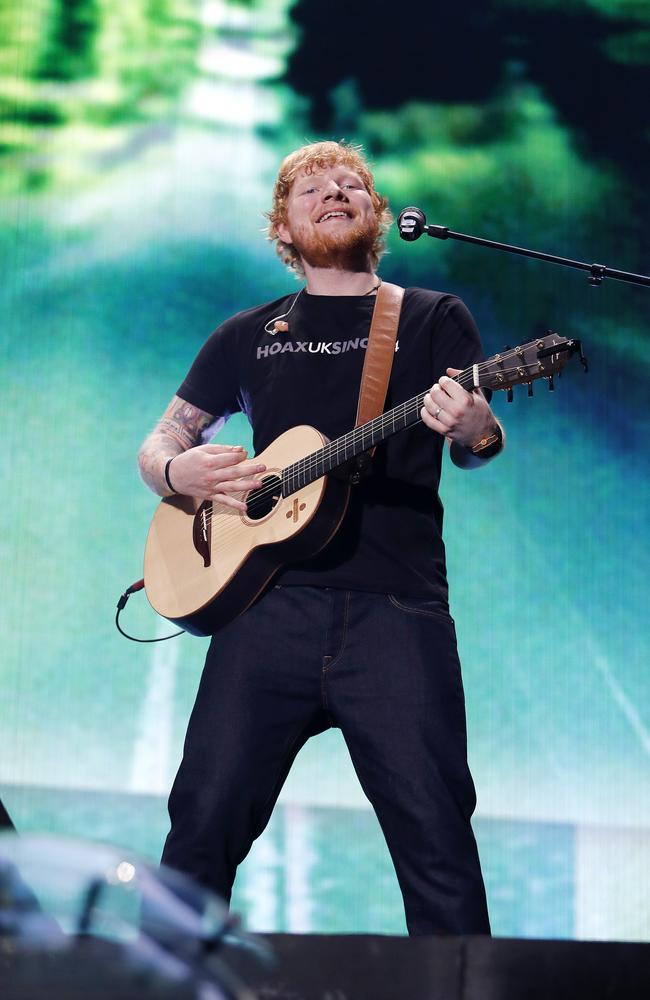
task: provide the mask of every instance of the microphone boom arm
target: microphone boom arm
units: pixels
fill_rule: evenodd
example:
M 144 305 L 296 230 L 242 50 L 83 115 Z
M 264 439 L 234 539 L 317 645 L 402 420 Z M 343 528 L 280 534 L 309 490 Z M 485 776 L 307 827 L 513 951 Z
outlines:
M 400 214 L 399 221 L 405 214 L 409 213 L 408 227 L 407 231 L 410 235 L 405 236 L 400 223 L 400 235 L 409 241 L 416 239 L 423 233 L 438 239 L 455 239 L 460 241 L 532 258 L 589 272 L 589 283 L 594 286 L 599 286 L 605 277 L 640 285 L 650 286 L 650 276 L 631 273 L 594 263 L 591 264 L 529 249 L 452 231 L 448 227 L 437 225 L 427 225 L 422 211 L 409 208 Z M 418 225 L 413 226 L 411 219 L 414 211 L 419 213 Z

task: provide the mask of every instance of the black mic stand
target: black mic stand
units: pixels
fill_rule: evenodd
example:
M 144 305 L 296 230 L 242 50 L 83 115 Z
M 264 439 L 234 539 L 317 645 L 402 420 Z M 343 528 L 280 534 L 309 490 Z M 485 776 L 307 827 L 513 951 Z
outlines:
M 403 210 L 398 217 L 398 225 L 401 238 L 410 242 L 416 240 L 424 233 L 432 237 L 445 240 L 449 238 L 532 258 L 589 272 L 589 283 L 594 286 L 599 286 L 604 278 L 608 277 L 640 285 L 650 286 L 650 276 L 641 275 L 610 268 L 601 264 L 590 264 L 529 249 L 506 244 L 495 241 L 451 231 L 448 227 L 436 225 L 427 225 L 424 213 L 418 208 L 410 207 Z

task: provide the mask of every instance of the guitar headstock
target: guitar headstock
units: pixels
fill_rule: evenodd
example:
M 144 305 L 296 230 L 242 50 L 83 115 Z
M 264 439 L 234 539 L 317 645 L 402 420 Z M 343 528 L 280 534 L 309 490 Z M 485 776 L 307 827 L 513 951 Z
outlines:
M 532 396 L 532 382 L 541 378 L 548 379 L 549 389 L 553 390 L 553 377 L 564 369 L 572 355 L 577 353 L 585 371 L 589 370 L 579 340 L 565 338 L 550 330 L 546 335 L 523 345 L 505 349 L 474 368 L 467 369 L 467 373 L 472 373 L 474 385 L 478 374 L 478 386 L 496 390 L 504 389 L 508 391 L 508 400 L 512 400 L 512 386 L 523 383 L 529 386 L 528 394 Z

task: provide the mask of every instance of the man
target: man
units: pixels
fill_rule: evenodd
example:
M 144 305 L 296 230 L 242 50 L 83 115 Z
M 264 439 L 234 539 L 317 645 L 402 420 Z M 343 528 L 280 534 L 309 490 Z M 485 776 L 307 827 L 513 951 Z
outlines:
M 467 468 L 483 464 L 502 447 L 502 433 L 482 393 L 468 393 L 449 376 L 483 358 L 478 332 L 466 308 L 455 296 L 409 288 L 404 297 L 387 407 L 413 397 L 438 378 L 425 398 L 421 425 L 391 438 L 376 450 L 370 474 L 355 489 L 341 529 L 319 555 L 281 570 L 264 596 L 212 639 L 187 735 L 183 759 L 170 798 L 171 830 L 162 856 L 165 864 L 187 871 L 229 900 L 236 869 L 266 825 L 295 756 L 308 738 L 332 726 L 340 726 L 361 783 L 378 816 L 396 868 L 410 933 L 490 933 L 485 894 L 470 820 L 476 797 L 467 764 L 464 702 L 453 620 L 449 617 L 438 486 L 443 442 L 446 437 L 455 464 Z M 269 232 L 281 258 L 307 281 L 302 291 L 231 317 L 208 339 L 158 425 L 142 446 L 139 465 L 146 483 L 162 497 L 177 492 L 246 511 L 245 493 L 259 486 L 265 467 L 238 448 L 203 443 L 216 422 L 241 409 L 251 421 L 256 454 L 289 427 L 308 423 L 333 439 L 354 426 L 362 365 L 379 280 L 376 271 L 390 215 L 357 148 L 326 141 L 301 148 L 283 161 L 275 187 Z

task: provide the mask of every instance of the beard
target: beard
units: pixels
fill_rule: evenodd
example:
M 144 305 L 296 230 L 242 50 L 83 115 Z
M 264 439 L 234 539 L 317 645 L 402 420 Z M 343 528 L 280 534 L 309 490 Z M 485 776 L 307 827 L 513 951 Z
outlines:
M 367 270 L 375 241 L 379 233 L 378 220 L 374 216 L 370 221 L 356 220 L 341 233 L 334 230 L 320 232 L 309 229 L 292 234 L 292 242 L 303 261 L 313 268 L 326 268 L 357 272 Z

